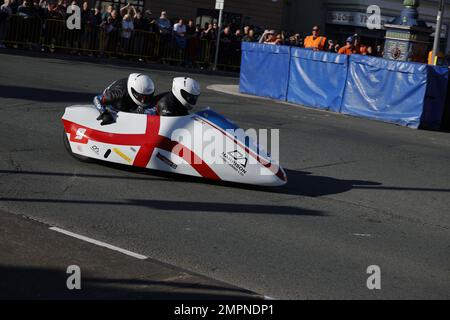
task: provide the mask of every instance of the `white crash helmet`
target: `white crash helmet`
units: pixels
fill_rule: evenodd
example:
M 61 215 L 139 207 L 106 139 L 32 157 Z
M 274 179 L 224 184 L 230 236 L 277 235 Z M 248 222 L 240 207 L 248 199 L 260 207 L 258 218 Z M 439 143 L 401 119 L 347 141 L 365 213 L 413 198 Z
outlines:
M 155 87 L 153 81 L 149 76 L 142 74 L 137 73 L 133 73 L 128 76 L 127 86 L 128 92 L 132 100 L 138 105 L 142 107 L 148 107 L 150 104 L 155 91 Z
M 185 77 L 178 77 L 173 79 L 172 93 L 177 99 L 180 103 L 188 109 L 192 109 L 192 108 L 196 103 L 199 96 L 201 92 L 200 88 L 200 84 L 195 80 L 191 78 Z

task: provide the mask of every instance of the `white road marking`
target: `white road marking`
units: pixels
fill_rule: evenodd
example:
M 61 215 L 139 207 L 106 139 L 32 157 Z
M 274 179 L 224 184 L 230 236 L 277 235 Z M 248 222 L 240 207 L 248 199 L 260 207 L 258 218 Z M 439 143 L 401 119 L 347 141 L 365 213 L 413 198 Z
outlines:
M 365 237 L 372 237 L 372 235 L 371 234 L 367 234 L 353 233 L 354 236 Z
M 108 244 L 104 242 L 98 241 L 94 239 L 87 237 L 56 227 L 51 227 L 48 229 L 58 232 L 87 242 L 116 251 L 135 258 L 143 260 L 149 258 L 145 256 L 137 253 L 132 252 L 128 250 L 124 249 Z

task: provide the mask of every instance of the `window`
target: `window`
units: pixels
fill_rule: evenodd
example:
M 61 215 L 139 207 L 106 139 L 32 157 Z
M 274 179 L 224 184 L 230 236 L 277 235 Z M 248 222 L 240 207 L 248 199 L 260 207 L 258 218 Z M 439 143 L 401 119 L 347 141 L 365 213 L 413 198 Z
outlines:
M 96 6 L 101 6 L 103 10 L 106 10 L 107 6 L 112 5 L 115 7 L 119 7 L 119 8 L 126 5 L 127 3 L 131 3 L 135 8 L 142 12 L 144 7 L 144 1 L 146 0 L 111 0 L 103 1 L 101 0 L 96 2 Z
M 218 23 L 219 12 L 218 10 L 204 9 L 197 9 L 197 13 L 196 24 L 200 24 L 203 28 L 205 25 L 205 23 Z M 242 26 L 242 14 L 228 12 L 224 11 L 223 14 L 223 24 L 232 24 L 239 28 Z

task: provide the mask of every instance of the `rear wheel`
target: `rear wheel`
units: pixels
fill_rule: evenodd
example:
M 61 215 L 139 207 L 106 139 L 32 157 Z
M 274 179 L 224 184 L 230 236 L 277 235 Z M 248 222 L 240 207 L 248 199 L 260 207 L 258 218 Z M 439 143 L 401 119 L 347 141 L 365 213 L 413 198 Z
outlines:
M 92 160 L 88 157 L 73 153 L 71 149 L 69 141 L 66 133 L 64 127 L 63 130 L 63 141 L 65 148 L 70 155 L 76 159 L 83 162 L 89 162 Z

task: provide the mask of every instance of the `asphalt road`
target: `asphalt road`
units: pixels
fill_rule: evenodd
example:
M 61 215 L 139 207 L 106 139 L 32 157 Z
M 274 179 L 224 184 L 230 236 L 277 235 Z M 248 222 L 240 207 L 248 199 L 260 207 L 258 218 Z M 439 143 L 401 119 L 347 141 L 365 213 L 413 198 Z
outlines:
M 60 119 L 66 106 L 89 101 L 110 82 L 137 70 L 130 67 L 0 54 L 0 169 L 0 209 L 72 231 L 271 297 L 293 299 L 333 298 L 364 299 L 450 298 L 450 133 L 418 131 L 392 125 L 312 110 L 265 100 L 233 96 L 207 90 L 206 86 L 212 84 L 237 84 L 237 78 L 193 74 L 204 88 L 199 104 L 212 107 L 245 128 L 280 128 L 281 162 L 287 172 L 290 184 L 279 189 L 262 190 L 205 183 L 146 172 L 137 172 L 95 163 L 79 163 L 67 154 L 62 144 Z M 381 290 L 369 291 L 366 286 L 366 268 L 377 264 L 381 269 Z M 169 90 L 172 77 L 181 73 L 148 69 L 160 90 Z

